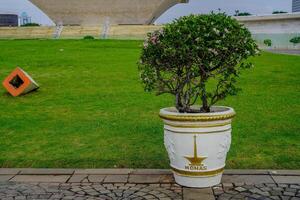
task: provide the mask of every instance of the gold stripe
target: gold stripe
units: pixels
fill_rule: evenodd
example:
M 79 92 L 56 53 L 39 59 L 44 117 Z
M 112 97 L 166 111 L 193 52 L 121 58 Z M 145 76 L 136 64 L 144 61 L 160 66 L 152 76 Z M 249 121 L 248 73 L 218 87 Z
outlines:
M 222 168 L 210 171 L 197 172 L 193 171 L 188 171 L 177 169 L 173 167 L 171 167 L 172 171 L 179 175 L 184 176 L 194 177 L 201 176 L 215 176 L 219 174 L 223 173 L 224 169 L 224 167 L 222 167 Z
M 222 133 L 228 131 L 232 130 L 231 129 L 231 128 L 223 130 L 216 131 L 206 132 L 189 132 L 177 131 L 171 130 L 167 128 L 164 128 L 164 129 L 174 133 L 187 134 L 207 134 L 218 133 Z
M 231 124 L 230 120 L 229 122 L 220 123 L 216 124 L 211 124 L 197 125 L 199 124 L 191 125 L 177 124 L 173 124 L 166 122 L 164 122 L 164 124 L 172 127 L 185 128 L 201 128 L 216 127 L 229 125 Z
M 168 120 L 179 121 L 213 121 L 222 120 L 231 119 L 235 116 L 235 112 L 233 112 L 233 113 L 221 115 L 207 116 L 188 115 L 171 115 L 159 114 L 160 118 Z

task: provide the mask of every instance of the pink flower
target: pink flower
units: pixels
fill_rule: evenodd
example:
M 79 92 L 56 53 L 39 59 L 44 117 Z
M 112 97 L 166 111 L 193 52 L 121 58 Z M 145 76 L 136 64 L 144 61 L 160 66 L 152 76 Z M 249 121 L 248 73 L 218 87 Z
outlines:
M 154 43 L 154 45 L 159 43 L 159 39 L 158 36 L 154 35 L 155 36 L 152 36 L 150 40 L 153 45 Z
M 146 40 L 143 45 L 145 49 L 146 48 L 148 47 L 148 42 Z

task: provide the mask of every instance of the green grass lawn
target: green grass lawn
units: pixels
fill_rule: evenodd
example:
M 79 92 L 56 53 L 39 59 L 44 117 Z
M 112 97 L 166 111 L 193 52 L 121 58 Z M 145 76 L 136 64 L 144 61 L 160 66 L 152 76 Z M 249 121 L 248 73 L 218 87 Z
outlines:
M 44 40 L 15 40 L 9 41 L 1 40 L 0 45 L 0 79 L 3 80 L 16 66 L 20 66 L 30 74 L 42 87 L 36 92 L 18 98 L 10 97 L 1 86 L 0 96 L 0 167 L 51 167 L 62 168 L 126 167 L 141 168 L 168 168 L 168 157 L 163 145 L 163 130 L 162 123 L 158 116 L 159 108 L 173 106 L 173 98 L 169 96 L 163 96 L 157 97 L 153 94 L 145 93 L 139 81 L 139 75 L 136 64 L 138 60 L 142 41 L 124 41 Z M 244 73 L 240 80 L 240 85 L 244 90 L 238 95 L 218 104 L 232 106 L 238 114 L 233 123 L 233 140 L 227 163 L 227 168 L 277 168 L 295 169 L 300 167 L 300 56 L 279 55 L 264 53 L 259 57 L 254 59 L 256 67 Z

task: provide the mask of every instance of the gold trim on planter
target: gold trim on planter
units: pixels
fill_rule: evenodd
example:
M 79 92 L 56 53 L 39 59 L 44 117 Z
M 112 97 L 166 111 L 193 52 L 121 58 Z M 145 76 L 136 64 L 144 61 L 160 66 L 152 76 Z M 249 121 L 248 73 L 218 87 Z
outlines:
M 163 119 L 175 121 L 210 121 L 223 120 L 232 119 L 235 115 L 234 111 L 233 113 L 220 115 L 206 116 L 188 115 L 173 115 L 161 114 L 160 112 L 159 116 Z
M 222 130 L 207 132 L 209 131 L 203 132 L 187 132 L 179 131 L 171 130 L 167 128 L 164 128 L 164 129 L 174 133 L 185 134 L 192 134 L 190 135 L 197 134 L 208 134 L 219 133 L 223 133 L 227 131 L 229 131 L 232 129 L 230 128 Z
M 188 171 L 177 169 L 173 167 L 171 167 L 172 171 L 179 175 L 184 176 L 194 177 L 201 176 L 215 176 L 220 174 L 223 173 L 224 169 L 224 167 L 222 167 L 222 168 L 210 171 L 197 172 L 193 171 Z
M 185 128 L 202 128 L 217 127 L 222 126 L 231 125 L 231 122 L 230 121 L 228 122 L 213 124 L 205 124 L 201 125 L 195 124 L 196 125 L 189 124 L 191 125 L 179 124 L 174 124 L 166 122 L 164 122 L 164 124 L 172 127 Z

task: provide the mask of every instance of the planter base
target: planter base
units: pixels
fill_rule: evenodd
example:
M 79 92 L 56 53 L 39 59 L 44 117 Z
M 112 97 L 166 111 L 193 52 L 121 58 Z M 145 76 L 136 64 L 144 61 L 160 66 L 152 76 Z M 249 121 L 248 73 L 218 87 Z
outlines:
M 187 187 L 193 187 L 198 188 L 211 187 L 216 185 L 220 183 L 221 182 L 222 174 L 217 175 L 213 177 L 188 177 L 180 176 L 175 173 L 174 174 L 175 180 L 179 185 Z

